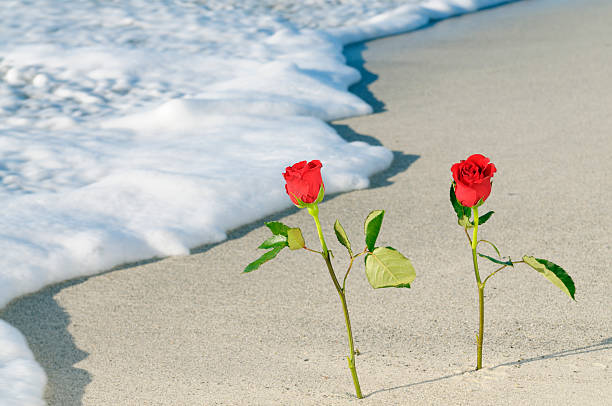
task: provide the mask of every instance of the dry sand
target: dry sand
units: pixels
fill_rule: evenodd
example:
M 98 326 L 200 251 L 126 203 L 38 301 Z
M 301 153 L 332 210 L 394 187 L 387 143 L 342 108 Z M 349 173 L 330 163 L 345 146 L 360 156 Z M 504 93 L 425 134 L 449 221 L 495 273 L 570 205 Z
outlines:
M 379 244 L 391 244 L 412 259 L 418 275 L 411 289 L 370 289 L 360 262 L 349 278 L 347 295 L 358 349 L 357 366 L 365 399 L 356 401 L 346 361 L 347 343 L 339 301 L 320 258 L 311 253 L 283 251 L 278 259 L 245 276 L 240 270 L 260 253 L 255 248 L 268 234 L 261 221 L 233 232 L 225 243 L 203 247 L 190 256 L 170 258 L 59 284 L 13 302 L 0 315 L 23 332 L 50 379 L 46 394 L 49 405 L 400 405 L 603 405 L 612 403 L 611 203 L 612 143 L 612 3 L 605 0 L 575 2 L 546 0 L 521 2 L 442 22 L 417 32 L 351 46 L 345 53 L 364 73 L 364 81 L 353 89 L 377 108 L 377 114 L 333 123 L 347 139 L 381 143 L 396 152 L 392 168 L 374 177 L 370 189 L 328 197 L 320 207 L 322 222 L 339 270 L 347 264 L 345 255 L 333 236 L 332 223 L 340 218 L 354 244 L 362 247 L 362 222 L 370 209 L 387 209 Z M 497 212 L 481 230 L 481 236 L 496 243 L 505 255 L 533 254 L 559 263 L 575 278 L 576 303 L 536 272 L 524 266 L 498 274 L 487 286 L 484 369 L 475 373 L 477 298 L 469 248 L 448 201 L 451 164 L 476 151 L 490 156 L 498 168 L 492 194 L 483 209 Z M 267 218 L 303 228 L 310 246 L 317 243 L 312 220 L 304 210 L 291 209 Z

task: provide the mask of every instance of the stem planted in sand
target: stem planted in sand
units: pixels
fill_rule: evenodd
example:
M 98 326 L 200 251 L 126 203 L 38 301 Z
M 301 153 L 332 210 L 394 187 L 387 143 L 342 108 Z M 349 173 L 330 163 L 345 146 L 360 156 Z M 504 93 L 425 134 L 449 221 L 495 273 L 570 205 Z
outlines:
M 345 288 L 341 287 L 337 279 L 331 262 L 330 255 L 323 236 L 318 214 L 318 207 L 316 205 L 308 208 L 309 214 L 314 218 L 322 249 L 322 255 L 325 261 L 331 278 L 340 298 L 342 305 L 347 329 L 350 353 L 347 359 L 352 376 L 357 398 L 361 399 L 363 398 L 355 365 L 355 352 L 351 326 L 345 294 Z
M 476 280 L 478 288 L 479 306 L 479 332 L 477 338 L 477 363 L 476 370 L 482 369 L 482 349 L 483 341 L 484 319 L 484 288 L 485 286 L 481 281 L 479 273 L 476 248 L 478 241 L 477 236 L 479 221 L 478 207 L 473 207 L 474 219 L 474 225 L 471 243 L 473 262 Z

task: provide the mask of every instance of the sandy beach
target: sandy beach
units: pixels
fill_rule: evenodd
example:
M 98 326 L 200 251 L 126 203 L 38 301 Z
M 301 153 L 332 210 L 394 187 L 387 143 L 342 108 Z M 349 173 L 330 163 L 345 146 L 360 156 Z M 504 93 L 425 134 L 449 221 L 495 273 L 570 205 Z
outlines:
M 378 245 L 392 245 L 412 260 L 418 276 L 410 289 L 371 289 L 360 260 L 348 279 L 347 297 L 357 349 L 357 367 L 365 400 L 356 400 L 345 358 L 348 347 L 340 303 L 321 259 L 309 252 L 284 250 L 277 259 L 246 275 L 240 272 L 262 252 L 255 248 L 270 234 L 263 222 L 275 220 L 302 229 L 309 247 L 318 243 L 313 221 L 305 210 L 290 209 L 233 231 L 226 242 L 194 249 L 192 255 L 150 261 L 55 285 L 12 302 L 0 312 L 0 317 L 20 330 L 49 377 L 45 398 L 50 406 L 157 405 L 604 405 L 612 403 L 611 201 L 612 143 L 612 4 L 604 0 L 571 1 L 537 0 L 517 2 L 440 22 L 411 33 L 353 45 L 344 50 L 349 63 L 362 71 L 363 80 L 351 89 L 375 108 L 374 114 L 331 123 L 345 139 L 383 145 L 395 152 L 393 166 L 372 178 L 370 189 L 326 197 L 320 208 L 322 225 L 338 271 L 346 269 L 347 259 L 333 232 L 333 222 L 339 218 L 355 247 L 363 247 L 363 220 L 372 209 L 387 210 Z M 476 371 L 477 294 L 469 248 L 448 199 L 452 164 L 474 153 L 487 154 L 497 167 L 492 194 L 481 210 L 496 212 L 481 230 L 481 237 L 493 241 L 506 256 L 516 259 L 526 254 L 549 259 L 563 266 L 576 282 L 576 302 L 526 265 L 498 273 L 487 286 L 483 370 Z

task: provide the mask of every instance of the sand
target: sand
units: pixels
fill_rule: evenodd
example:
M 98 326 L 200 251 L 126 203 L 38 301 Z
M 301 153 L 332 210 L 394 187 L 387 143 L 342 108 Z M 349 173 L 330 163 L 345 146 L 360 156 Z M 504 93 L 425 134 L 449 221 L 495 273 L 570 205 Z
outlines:
M 378 245 L 392 245 L 411 259 L 418 273 L 411 289 L 370 289 L 359 260 L 348 281 L 347 296 L 358 350 L 357 367 L 365 400 L 356 400 L 345 358 L 348 349 L 340 304 L 321 259 L 314 253 L 286 250 L 255 273 L 241 274 L 243 267 L 260 253 L 255 248 L 269 234 L 262 222 L 276 220 L 302 228 L 309 246 L 318 245 L 313 222 L 305 210 L 290 209 L 234 231 L 225 243 L 197 248 L 192 255 L 157 260 L 55 285 L 12 302 L 0 316 L 21 330 L 50 378 L 45 397 L 50 405 L 493 405 L 603 405 L 612 402 L 611 204 L 612 140 L 612 3 L 602 0 L 578 2 L 543 0 L 519 2 L 442 22 L 416 32 L 354 45 L 345 50 L 350 62 L 363 71 L 365 80 L 352 89 L 377 108 L 375 114 L 332 123 L 348 139 L 380 143 L 396 152 L 392 168 L 373 177 L 371 189 L 327 197 L 320 207 L 321 221 L 339 273 L 348 264 L 342 248 L 333 237 L 332 223 L 339 218 L 355 246 L 363 247 L 362 221 L 371 209 L 387 210 Z M 499 273 L 487 284 L 484 369 L 476 372 L 477 295 L 469 247 L 448 201 L 451 165 L 477 151 L 490 157 L 497 167 L 492 193 L 481 211 L 492 210 L 496 212 L 479 234 L 516 260 L 524 253 L 550 259 L 566 268 L 576 283 L 575 303 L 538 273 L 524 266 Z

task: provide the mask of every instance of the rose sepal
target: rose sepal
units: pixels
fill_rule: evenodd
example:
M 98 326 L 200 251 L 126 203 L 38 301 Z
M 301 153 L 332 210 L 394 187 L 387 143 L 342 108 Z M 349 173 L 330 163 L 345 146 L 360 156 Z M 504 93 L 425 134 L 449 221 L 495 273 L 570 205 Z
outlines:
M 321 202 L 323 200 L 325 192 L 324 184 L 322 182 L 320 188 L 317 198 L 314 203 L 317 204 Z
M 296 206 L 297 207 L 301 209 L 302 208 L 307 208 L 307 206 L 308 204 L 304 202 L 299 198 L 296 195 L 292 194 L 291 194 L 296 200 L 299 203 L 297 204 L 294 203 Z
M 484 204 L 484 200 L 482 198 L 475 204 L 477 205 L 471 206 L 472 210 L 474 208 L 478 208 Z
M 306 203 L 304 202 L 298 197 L 294 194 L 290 194 L 297 200 L 298 204 L 293 203 L 299 208 L 308 208 L 319 203 L 323 200 L 324 196 L 325 189 L 323 184 L 321 184 L 319 192 L 317 198 L 314 202 L 310 203 Z

